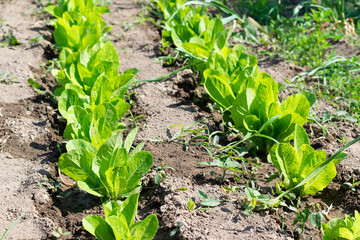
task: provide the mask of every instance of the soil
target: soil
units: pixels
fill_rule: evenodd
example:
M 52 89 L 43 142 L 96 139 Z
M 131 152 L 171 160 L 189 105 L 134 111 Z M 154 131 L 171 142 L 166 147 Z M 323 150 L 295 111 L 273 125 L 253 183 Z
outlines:
M 225 179 L 219 178 L 222 169 L 196 164 L 212 160 L 205 148 L 199 144 L 200 140 L 188 142 L 187 129 L 197 129 L 201 127 L 210 131 L 219 130 L 221 117 L 215 112 L 211 112 L 208 106 L 209 101 L 201 87 L 197 88 L 198 78 L 189 70 L 185 70 L 161 82 L 148 82 L 139 84 L 133 88 L 133 105 L 127 121 L 141 127 L 136 142 L 145 142 L 145 150 L 151 152 L 154 158 L 154 167 L 144 178 L 137 219 L 141 219 L 154 212 L 159 218 L 159 229 L 155 239 L 298 239 L 321 238 L 320 232 L 307 224 L 303 234 L 292 225 L 296 213 L 287 208 L 255 212 L 246 217 L 243 210 L 243 190 L 232 194 L 223 192 L 223 186 L 244 186 L 250 178 L 242 174 L 239 181 L 231 174 Z M 64 147 L 62 135 L 66 123 L 56 113 L 56 106 L 49 95 L 35 93 L 27 82 L 27 78 L 33 78 L 42 85 L 42 89 L 51 92 L 56 84 L 51 74 L 44 72 L 39 64 L 49 61 L 58 54 L 52 48 L 51 27 L 47 27 L 47 19 L 35 1 L 20 1 L 0 0 L 0 20 L 6 20 L 3 28 L 11 27 L 21 44 L 15 47 L 7 46 L 0 48 L 0 70 L 12 76 L 11 81 L 0 80 L 0 169 L 3 169 L 0 178 L 0 235 L 23 213 L 25 214 L 10 231 L 6 239 L 45 239 L 54 238 L 52 233 L 60 228 L 69 233 L 61 239 L 94 239 L 82 228 L 81 219 L 88 215 L 103 215 L 100 201 L 88 194 L 61 183 L 56 163 Z M 156 62 L 159 52 L 160 32 L 148 21 L 143 21 L 142 4 L 138 1 L 114 0 L 110 8 L 111 12 L 103 17 L 115 27 L 109 34 L 120 55 L 121 71 L 131 68 L 139 68 L 138 80 L 152 79 L 166 74 L 173 70 Z M 321 208 L 332 205 L 329 217 L 352 215 L 354 210 L 360 208 L 359 187 L 349 190 L 342 184 L 346 181 L 359 181 L 360 170 L 359 157 L 359 143 L 346 150 L 350 156 L 337 166 L 338 174 L 334 181 L 320 194 L 302 199 L 301 209 L 318 202 L 322 203 Z M 347 122 L 334 121 L 327 125 L 328 134 L 324 135 L 320 127 L 312 123 L 306 125 L 313 148 L 325 150 L 331 154 L 348 142 L 360 135 L 360 129 Z M 270 74 L 279 82 L 284 83 L 283 79 L 289 80 L 303 70 L 281 59 L 259 61 L 261 70 Z M 251 177 L 256 181 L 261 191 L 270 192 L 274 182 L 265 183 L 267 175 L 276 171 L 269 163 L 259 162 L 262 167 L 246 164 Z M 202 209 L 199 191 L 206 193 L 208 197 L 220 200 L 221 204 L 215 208 Z M 319 113 L 333 107 L 326 102 L 320 100 L 314 108 Z M 154 178 L 160 171 L 166 176 L 158 185 L 154 184 Z M 44 36 L 38 44 L 27 42 L 40 34 Z M 188 209 L 189 198 L 195 202 L 194 212 Z M 232 139 L 224 137 L 220 140 L 226 142 Z M 292 89 L 284 92 L 284 97 L 290 93 Z M 249 156 L 252 161 L 259 161 L 253 156 Z

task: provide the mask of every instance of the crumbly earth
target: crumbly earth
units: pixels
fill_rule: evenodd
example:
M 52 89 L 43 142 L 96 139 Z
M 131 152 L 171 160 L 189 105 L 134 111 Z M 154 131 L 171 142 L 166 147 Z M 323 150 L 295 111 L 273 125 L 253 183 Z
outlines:
M 11 28 L 21 44 L 15 47 L 0 47 L 0 73 L 11 74 L 9 79 L 0 76 L 0 236 L 21 214 L 25 214 L 10 231 L 5 239 L 49 239 L 60 226 L 68 234 L 61 239 L 94 239 L 81 228 L 81 219 L 90 214 L 103 215 L 99 200 L 81 191 L 60 184 L 56 163 L 60 154 L 64 149 L 62 134 L 65 124 L 57 115 L 54 104 L 48 96 L 36 94 L 27 82 L 27 78 L 33 78 L 40 83 L 44 89 L 51 91 L 55 83 L 51 75 L 42 71 L 39 65 L 57 55 L 52 49 L 51 31 L 46 20 L 39 19 L 37 1 L 20 1 L 0 0 L 0 20 L 6 20 L 2 28 Z M 157 239 L 294 239 L 314 237 L 320 239 L 320 233 L 307 225 L 302 236 L 291 223 L 297 214 L 289 210 L 267 211 L 246 216 L 242 210 L 243 192 L 231 195 L 223 193 L 222 186 L 243 186 L 248 179 L 244 176 L 239 182 L 231 178 L 224 182 L 213 176 L 211 172 L 221 173 L 220 169 L 197 165 L 198 162 L 211 161 L 211 157 L 203 147 L 190 143 L 186 145 L 179 135 L 181 129 L 196 129 L 195 122 L 214 130 L 219 130 L 219 117 L 207 107 L 208 99 L 202 95 L 203 89 L 195 89 L 198 83 L 197 77 L 188 69 L 160 82 L 148 82 L 139 84 L 133 88 L 135 102 L 126 121 L 142 126 L 136 140 L 145 142 L 145 149 L 154 155 L 154 167 L 169 166 L 174 170 L 165 169 L 166 178 L 156 187 L 153 182 L 158 171 L 154 168 L 144 178 L 139 208 L 138 220 L 154 212 L 158 216 L 160 224 Z M 103 16 L 114 27 L 109 34 L 120 55 L 121 71 L 131 68 L 139 68 L 137 80 L 149 80 L 166 74 L 175 69 L 158 64 L 160 33 L 152 24 L 143 20 L 142 1 L 114 0 L 110 8 L 112 13 Z M 359 188 L 352 191 L 343 188 L 342 183 L 353 178 L 358 179 L 360 174 L 359 153 L 360 146 L 357 144 L 347 150 L 349 158 L 338 165 L 338 175 L 332 184 L 318 196 L 302 199 L 302 208 L 308 203 L 323 202 L 334 207 L 329 214 L 332 218 L 344 213 L 350 214 L 360 207 Z M 333 153 L 342 146 L 344 140 L 349 141 L 360 135 L 359 129 L 348 123 L 336 122 L 327 127 L 331 136 L 324 137 L 320 128 L 313 123 L 306 126 L 314 147 Z M 269 73 L 280 83 L 295 76 L 303 70 L 283 60 L 264 60 L 259 62 L 262 71 Z M 274 171 L 270 164 L 260 163 L 265 167 L 259 168 L 248 165 L 250 172 L 256 174 L 259 186 L 269 190 L 273 183 L 264 184 L 265 175 Z M 199 191 L 203 191 L 210 198 L 220 199 L 221 204 L 213 208 L 201 210 Z M 328 103 L 319 101 L 314 108 L 318 112 L 332 109 Z M 37 44 L 28 41 L 43 34 L 43 39 Z M 188 207 L 189 198 L 196 203 L 193 212 Z M 132 120 L 143 115 L 141 122 Z M 285 96 L 292 91 L 286 91 Z
M 36 2 L 31 1 L 0 1 L 0 21 L 4 21 L 2 27 L 3 31 L 13 30 L 13 34 L 21 44 L 15 47 L 0 47 L 0 120 L 1 124 L 0 131 L 0 167 L 1 171 L 0 178 L 0 236 L 21 214 L 25 214 L 21 220 L 11 230 L 6 239 L 38 239 L 47 237 L 49 232 L 55 228 L 54 224 L 48 217 L 39 215 L 34 201 L 49 202 L 51 198 L 45 188 L 39 188 L 38 182 L 46 179 L 44 172 L 48 171 L 49 167 L 41 162 L 47 158 L 46 151 L 40 150 L 38 145 L 46 142 L 49 132 L 53 131 L 46 116 L 36 114 L 34 110 L 35 106 L 29 106 L 31 103 L 30 99 L 35 99 L 35 93 L 27 83 L 27 78 L 35 78 L 32 68 L 38 68 L 43 59 L 46 41 L 36 44 L 29 44 L 30 40 L 39 35 L 44 27 L 44 23 L 39 21 L 34 14 L 37 8 Z

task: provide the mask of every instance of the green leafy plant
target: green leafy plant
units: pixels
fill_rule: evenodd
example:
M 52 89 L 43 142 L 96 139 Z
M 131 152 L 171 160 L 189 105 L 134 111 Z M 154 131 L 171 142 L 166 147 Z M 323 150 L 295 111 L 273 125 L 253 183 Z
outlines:
M 221 107 L 226 111 L 229 111 L 236 98 L 239 94 L 242 86 L 244 82 L 249 81 L 246 79 L 253 79 L 257 77 L 259 70 L 256 57 L 245 53 L 245 47 L 242 45 L 235 45 L 232 49 L 227 48 L 223 51 L 215 50 L 212 51 L 206 63 L 206 69 L 204 72 L 204 80 L 205 78 L 204 86 L 212 99 Z
M 280 201 L 275 199 L 272 199 L 269 194 L 262 194 L 257 190 L 253 188 L 247 187 L 246 187 L 244 191 L 244 200 L 245 200 L 243 204 L 244 214 L 248 216 L 255 210 L 255 211 L 259 211 L 277 207 L 280 205 Z
M 107 26 L 106 22 L 101 17 L 101 13 L 108 12 L 108 8 L 104 7 L 96 7 L 95 5 L 96 1 L 73 0 L 69 1 L 60 1 L 59 6 L 48 6 L 47 11 L 58 19 L 54 22 L 55 27 L 54 34 L 56 45 L 60 48 L 68 48 L 74 51 L 83 50 L 88 47 L 90 47 L 103 40 L 103 36 L 109 31 L 111 30 L 112 26 Z
M 360 111 L 360 99 L 359 95 L 360 91 L 360 83 L 359 78 L 360 66 L 359 59 L 356 55 L 350 58 L 331 55 L 328 60 L 322 63 L 321 65 L 303 72 L 296 76 L 290 81 L 299 83 L 306 78 L 318 79 L 317 88 L 321 90 L 324 97 L 333 102 L 335 106 L 340 109 L 340 106 L 346 106 L 348 114 L 342 118 L 346 120 L 358 123 Z M 350 116 L 353 112 L 355 116 Z M 336 102 L 332 100 L 336 98 Z
M 264 73 L 260 73 L 255 80 L 251 78 L 244 82 L 242 87 L 231 108 L 231 116 L 237 128 L 245 134 L 250 133 L 256 135 L 251 139 L 261 152 L 265 153 L 269 152 L 274 143 L 290 141 L 293 137 L 296 123 L 302 127 L 309 115 L 310 105 L 305 96 L 301 94 L 294 95 L 287 98 L 280 104 L 278 100 L 278 85 L 270 75 Z
M 188 208 L 192 213 L 194 211 L 195 203 L 190 197 L 188 200 Z
M 295 130 L 294 146 L 288 143 L 279 143 L 273 146 L 269 155 L 268 156 L 268 160 L 273 163 L 278 170 L 281 177 L 281 185 L 289 189 L 291 189 L 295 187 L 307 177 L 316 169 L 326 161 L 326 151 L 315 150 L 310 146 L 309 139 L 305 130 L 297 124 Z M 325 168 L 314 177 L 302 186 L 294 189 L 294 192 L 300 195 L 314 194 L 324 189 L 332 180 L 336 175 L 336 170 L 335 165 L 348 156 L 344 153 L 341 154 L 337 155 L 335 159 L 327 164 Z
M 166 166 L 164 162 L 163 161 L 162 166 L 157 167 L 153 168 L 158 172 L 155 175 L 154 179 L 154 183 L 155 185 L 159 185 L 161 182 L 166 180 L 167 178 L 167 176 L 165 172 L 165 169 L 175 170 L 175 169 L 169 166 Z
M 55 231 L 51 234 L 58 239 L 59 239 L 63 236 L 71 235 L 70 234 L 70 232 L 64 232 L 62 228 L 60 227 L 56 230 L 58 231 Z
M 199 190 L 198 192 L 198 196 L 203 199 L 201 203 L 201 206 L 206 207 L 215 207 L 220 205 L 222 201 L 218 199 L 210 198 L 202 191 Z
M 64 132 L 64 137 L 68 139 L 82 139 L 90 143 L 98 149 L 107 139 L 120 131 L 125 129 L 126 127 L 124 123 L 119 122 L 119 119 L 125 114 L 129 107 L 123 99 L 115 106 L 110 103 L 104 103 L 87 109 L 78 105 L 73 105 L 63 115 L 67 120 L 67 125 Z M 63 102 L 59 100 L 59 109 L 62 113 Z
M 273 144 L 277 142 L 285 142 L 291 140 L 293 136 L 295 124 L 302 125 L 304 124 L 309 115 L 310 105 L 305 96 L 301 94 L 288 97 L 284 102 L 280 104 L 278 98 L 278 85 L 270 75 L 263 73 L 257 74 L 258 68 L 256 65 L 257 61 L 251 55 L 243 54 L 243 47 L 238 46 L 225 58 L 224 54 L 216 53 L 208 60 L 208 66 L 214 69 L 204 71 L 204 75 L 206 79 L 204 85 L 211 98 L 227 111 L 227 118 L 230 114 L 231 119 L 235 124 L 236 128 L 245 134 L 250 133 L 254 135 L 251 139 L 262 153 L 268 153 Z
M 85 13 L 92 12 L 98 14 L 99 18 L 101 16 L 100 14 L 106 13 L 110 12 L 108 8 L 104 6 L 99 6 L 96 4 L 100 1 L 98 0 L 85 0 L 87 1 L 81 0 L 59 0 L 56 5 L 50 5 L 46 7 L 46 10 L 52 15 L 57 18 L 61 18 L 65 12 L 77 12 L 83 14 L 87 14 Z
M 228 39 L 230 35 L 230 30 L 224 28 L 223 24 L 219 18 L 210 18 L 205 15 L 196 14 L 188 21 L 182 25 L 177 25 L 173 27 L 171 32 L 171 36 L 178 51 L 182 52 L 189 56 L 189 60 L 190 64 L 196 66 L 196 70 L 200 71 L 202 73 L 205 69 L 207 59 L 213 49 L 220 51 L 227 48 L 228 44 Z
M 58 163 L 59 169 L 64 173 L 76 181 L 79 188 L 96 196 L 102 197 L 102 201 L 117 200 L 104 205 L 105 213 L 105 220 L 97 216 L 88 216 L 83 219 L 83 225 L 88 231 L 99 239 L 153 239 L 158 227 L 158 220 L 154 214 L 141 221 L 135 223 L 135 218 L 138 202 L 141 177 L 152 167 L 153 159 L 150 153 L 141 150 L 144 144 L 140 144 L 131 150 L 138 128 L 130 132 L 124 141 L 122 134 L 116 134 L 127 126 L 119 122 L 129 108 L 129 104 L 125 102 L 125 95 L 138 69 L 129 69 L 119 76 L 119 54 L 112 43 L 106 42 L 105 35 L 112 28 L 101 18 L 101 14 L 109 11 L 108 7 L 98 6 L 99 0 L 59 0 L 56 6 L 48 6 L 46 10 L 56 18 L 52 23 L 55 27 L 54 36 L 56 45 L 61 52 L 59 62 L 60 70 L 52 69 L 51 73 L 58 78 L 60 86 L 56 89 L 55 94 L 59 98 L 58 105 L 60 114 L 68 121 L 64 133 L 64 137 L 71 140 L 66 144 L 67 153 L 62 154 Z M 38 88 L 34 81 L 29 82 Z M 118 200 L 128 197 L 124 202 Z
M 144 220 L 135 222 L 139 194 L 131 194 L 124 202 L 116 201 L 111 201 L 103 205 L 105 214 L 105 219 L 99 216 L 89 215 L 82 220 L 83 225 L 86 230 L 100 240 L 148 240 L 153 239 L 157 231 L 158 225 L 157 217 L 153 214 L 148 216 Z
M 299 210 L 296 218 L 294 219 L 293 224 L 294 225 L 298 224 L 296 228 L 300 227 L 301 229 L 301 233 L 303 233 L 305 229 L 305 225 L 310 216 L 310 212 L 308 208 L 306 208 L 302 211 Z
M 155 11 L 151 11 L 163 20 L 164 28 L 162 32 L 162 43 L 165 48 L 171 43 L 173 43 L 171 36 L 171 32 L 174 27 L 178 25 L 182 25 L 191 19 L 194 15 L 202 13 L 205 9 L 201 7 L 193 7 L 189 6 L 181 8 L 185 1 L 181 0 L 159 0 L 155 1 L 155 5 L 156 3 Z M 174 17 L 173 14 L 177 11 L 178 11 Z M 169 20 L 173 15 L 173 17 L 169 22 Z
M 208 162 L 200 162 L 196 164 L 198 165 L 202 165 L 209 166 L 218 167 L 222 169 L 222 174 L 218 174 L 219 179 L 225 182 L 227 174 L 229 174 L 230 171 L 235 172 L 242 173 L 243 171 L 241 170 L 242 166 L 237 160 L 241 159 L 237 157 L 236 157 L 234 152 L 218 154 L 214 156 L 214 155 L 211 151 L 211 150 L 205 147 L 210 156 L 213 160 L 214 161 Z
M 356 191 L 355 186 L 360 184 L 360 181 L 356 182 L 355 182 L 354 178 L 351 184 L 351 182 L 344 182 L 343 185 L 348 187 L 351 191 Z
M 324 214 L 320 211 L 316 212 L 312 212 L 310 216 L 310 224 L 315 228 L 319 229 L 321 228 L 322 220 L 325 219 Z
M 106 43 L 97 43 L 91 48 L 78 52 L 74 52 L 68 49 L 64 49 L 60 54 L 59 59 L 62 70 L 54 73 L 58 78 L 60 86 L 55 92 L 56 95 L 60 96 L 68 84 L 72 84 L 71 88 L 79 92 L 80 95 L 85 95 L 90 96 L 89 102 L 91 99 L 99 101 L 98 96 L 100 91 L 104 97 L 108 99 L 116 97 L 123 97 L 127 89 L 134 80 L 134 76 L 138 73 L 138 69 L 130 69 L 119 75 L 118 71 L 119 67 L 119 56 L 117 50 L 111 42 Z
M 15 46 L 20 45 L 20 43 L 16 37 L 15 37 L 13 33 L 13 30 L 10 26 L 7 31 L 1 28 L 2 33 L 4 34 L 2 38 L 2 46 L 5 47 L 7 45 L 11 47 Z M 0 24 L 0 28 L 2 26 L 1 22 Z
M 11 73 L 6 74 L 5 70 L 2 70 L 0 73 L 0 83 L 3 83 L 8 85 L 13 84 L 15 79 L 19 79 Z
M 76 181 L 80 188 L 94 195 L 111 199 L 120 199 L 127 196 L 135 191 L 139 191 L 139 183 L 143 175 L 149 170 L 153 163 L 153 159 L 150 153 L 141 150 L 144 144 L 140 144 L 130 152 L 132 143 L 135 137 L 137 128 L 127 136 L 124 142 L 122 134 L 115 135 L 109 138 L 98 150 L 91 144 L 81 139 L 71 140 L 67 143 L 66 147 L 68 152 L 61 155 L 58 164 L 61 171 Z
M 344 219 L 340 218 L 333 219 L 331 220 L 327 223 L 322 223 L 321 228 L 321 229 L 323 233 L 323 240 L 355 240 L 360 238 L 360 216 L 358 212 L 359 211 L 355 211 L 355 215 L 353 219 L 351 216 L 348 216 L 346 214 Z
M 223 52 L 215 51 L 212 52 L 207 62 L 207 68 L 204 72 L 204 76 L 205 80 L 204 85 L 206 90 L 210 96 L 218 105 L 224 109 L 224 118 L 225 122 L 232 121 L 238 129 L 245 135 L 249 133 L 253 135 L 251 139 L 255 144 L 260 152 L 268 153 L 272 145 L 277 142 L 285 142 L 291 140 L 293 136 L 295 124 L 302 125 L 304 124 L 309 115 L 310 104 L 304 95 L 300 94 L 288 97 L 280 104 L 278 98 L 278 85 L 270 75 L 263 73 L 259 73 L 259 68 L 257 65 L 257 60 L 254 56 L 244 53 L 245 49 L 242 45 L 237 45 L 232 49 Z

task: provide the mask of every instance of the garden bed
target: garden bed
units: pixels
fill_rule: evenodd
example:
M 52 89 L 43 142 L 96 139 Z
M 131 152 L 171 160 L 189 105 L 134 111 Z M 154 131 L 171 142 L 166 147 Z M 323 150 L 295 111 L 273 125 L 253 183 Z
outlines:
M 182 138 L 176 135 L 181 131 L 181 126 L 186 128 L 196 122 L 200 123 L 193 128 L 205 127 L 211 131 L 220 130 L 220 117 L 208 108 L 207 104 L 210 100 L 195 90 L 197 77 L 188 69 L 160 82 L 142 83 L 133 88 L 134 103 L 131 109 L 132 115 L 127 114 L 127 121 L 141 127 L 136 142 L 145 142 L 145 149 L 154 156 L 154 167 L 144 178 L 138 215 L 139 220 L 154 212 L 159 219 L 159 229 L 155 239 L 278 239 L 321 238 L 321 233 L 307 224 L 302 235 L 292 224 L 297 214 L 286 207 L 276 211 L 255 212 L 246 217 L 242 209 L 243 199 L 242 194 L 224 193 L 222 186 L 244 186 L 249 179 L 236 180 L 230 176 L 225 181 L 210 172 L 221 174 L 221 169 L 196 164 L 212 160 L 205 148 L 193 141 L 185 144 L 186 137 Z M 35 93 L 27 82 L 27 78 L 34 78 L 45 90 L 52 91 L 55 83 L 50 73 L 44 73 L 40 65 L 56 56 L 53 46 L 52 31 L 40 17 L 44 14 L 37 12 L 39 6 L 33 1 L 12 1 L 2 0 L 0 4 L 0 15 L 12 29 L 21 44 L 15 47 L 0 47 L 0 70 L 12 75 L 0 83 L 0 170 L 2 168 L 0 194 L 0 233 L 9 227 L 21 214 L 26 213 L 8 234 L 7 239 L 49 239 L 58 228 L 70 233 L 61 239 L 91 239 L 90 235 L 82 228 L 81 219 L 89 214 L 103 215 L 101 204 L 98 199 L 82 191 L 63 185 L 60 181 L 57 164 L 60 154 L 59 150 L 64 151 L 63 136 L 65 121 L 60 119 L 51 97 Z M 142 5 L 136 1 L 115 0 L 110 7 L 111 12 L 103 17 L 115 26 L 109 34 L 120 55 L 120 71 L 136 67 L 140 70 L 136 77 L 139 80 L 152 79 L 166 74 L 173 70 L 153 61 L 158 58 L 161 37 L 158 29 L 148 21 L 143 21 Z M 350 156 L 337 166 L 338 173 L 336 178 L 321 194 L 301 199 L 301 209 L 320 201 L 322 209 L 332 205 L 329 216 L 334 217 L 351 214 L 360 207 L 359 186 L 352 191 L 343 186 L 344 182 L 360 178 L 360 144 L 356 143 L 346 151 Z M 359 136 L 360 130 L 350 123 L 335 121 L 328 126 L 329 134 L 325 138 L 317 124 L 305 124 L 312 146 L 332 154 L 347 142 Z M 275 60 L 268 59 L 259 62 L 262 71 L 269 73 L 278 82 L 295 77 L 302 69 L 281 59 Z M 259 161 L 260 167 L 248 164 L 249 171 L 261 188 L 269 191 L 273 183 L 265 183 L 265 176 L 276 171 L 270 164 L 250 156 L 252 161 Z M 221 200 L 220 206 L 201 211 L 199 191 L 203 191 L 210 198 Z M 167 176 L 158 185 L 154 184 L 155 176 L 162 166 L 170 166 L 161 171 Z M 331 109 L 331 105 L 320 100 L 313 108 L 320 112 Z M 27 42 L 42 33 L 44 38 L 37 44 Z M 195 211 L 190 211 L 188 207 L 189 198 L 195 202 Z M 289 88 L 284 94 L 295 89 Z M 230 141 L 224 136 L 223 142 Z M 135 120 L 139 115 L 141 120 Z

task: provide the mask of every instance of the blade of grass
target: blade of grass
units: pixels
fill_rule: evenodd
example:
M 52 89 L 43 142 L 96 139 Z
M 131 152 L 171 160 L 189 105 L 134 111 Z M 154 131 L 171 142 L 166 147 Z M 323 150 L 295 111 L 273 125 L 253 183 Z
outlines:
M 21 218 L 23 218 L 25 214 L 26 214 L 29 209 L 31 205 L 29 205 L 25 211 L 15 220 L 5 232 L 2 236 L 0 240 L 4 240 L 7 235 L 14 226 L 19 222 Z
M 159 77 L 154 79 L 142 80 L 137 80 L 137 82 L 158 82 L 163 80 L 167 78 L 173 76 L 171 75 L 177 74 L 177 73 L 189 68 L 190 68 L 194 65 L 186 65 L 188 66 L 184 66 L 170 73 Z
M 330 65 L 335 64 L 333 63 L 349 62 L 349 59 L 346 58 L 341 56 L 336 56 L 332 58 L 325 62 L 321 65 L 320 66 L 308 71 L 303 72 L 299 74 L 292 78 L 290 82 L 292 83 L 296 81 L 300 81 L 309 76 L 313 75 L 319 71 L 324 70 Z

